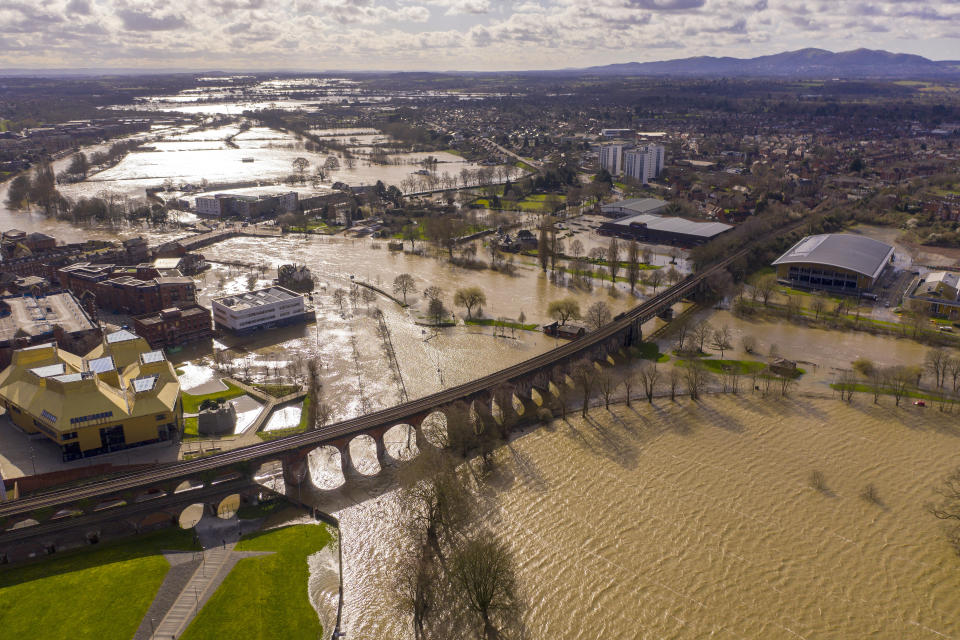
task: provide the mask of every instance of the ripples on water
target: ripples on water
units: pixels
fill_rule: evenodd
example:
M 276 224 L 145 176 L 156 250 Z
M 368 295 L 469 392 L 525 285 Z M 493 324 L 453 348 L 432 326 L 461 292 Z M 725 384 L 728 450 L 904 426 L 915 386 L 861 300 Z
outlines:
M 531 638 L 741 638 L 956 637 L 960 632 L 960 565 L 924 505 L 937 481 L 956 464 L 960 450 L 956 418 L 918 410 L 814 400 L 761 403 L 753 396 L 712 398 L 696 406 L 686 401 L 594 411 L 587 421 L 575 419 L 522 435 L 498 453 L 502 464 L 482 495 L 481 520 L 506 542 L 516 558 L 528 608 L 526 619 Z M 403 508 L 387 480 L 361 479 L 321 498 L 340 520 L 344 538 L 345 615 L 350 636 L 373 639 L 409 637 L 408 626 L 391 608 L 383 574 L 389 571 L 397 544 L 392 523 Z M 830 493 L 811 490 L 807 478 L 814 468 L 824 472 Z M 877 486 L 883 506 L 867 503 L 858 496 L 868 482 Z

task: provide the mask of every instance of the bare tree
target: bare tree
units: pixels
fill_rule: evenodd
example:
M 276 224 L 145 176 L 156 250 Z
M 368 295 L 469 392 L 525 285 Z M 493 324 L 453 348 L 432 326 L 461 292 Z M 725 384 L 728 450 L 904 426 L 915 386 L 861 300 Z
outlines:
M 947 351 L 941 347 L 937 347 L 929 350 L 926 355 L 925 360 L 925 366 L 933 375 L 937 388 L 941 388 L 946 380 L 947 370 L 948 370 L 950 357 Z
M 641 270 L 640 265 L 639 246 L 635 241 L 631 241 L 628 246 L 627 257 L 627 278 L 630 285 L 631 294 L 633 293 L 639 280 Z
M 713 329 L 706 321 L 701 321 L 693 326 L 692 330 L 693 336 L 698 348 L 698 352 L 703 353 L 704 351 L 704 344 L 713 335 Z
M 647 277 L 647 281 L 653 288 L 653 293 L 656 294 L 657 287 L 661 286 L 664 280 L 664 274 L 661 269 L 655 269 L 650 271 L 649 275 Z
M 684 378 L 687 390 L 692 400 L 697 401 L 706 385 L 707 385 L 711 377 L 703 363 L 698 360 L 691 360 L 684 369 Z
M 625 393 L 625 402 L 627 407 L 631 406 L 632 391 L 636 381 L 636 376 L 634 371 L 628 369 L 622 374 L 620 383 L 623 385 Z
M 482 308 L 486 301 L 485 293 L 479 287 L 473 286 L 457 290 L 454 297 L 454 304 L 466 308 L 468 315 L 468 319 L 472 317 L 472 310 L 474 306 Z
M 605 369 L 599 372 L 596 378 L 596 382 L 599 390 L 603 397 L 605 409 L 609 410 L 609 406 L 613 395 L 621 382 L 615 375 L 605 368 Z
M 637 375 L 649 404 L 652 402 L 660 376 L 659 370 L 654 362 L 643 362 L 639 368 Z M 671 393 L 671 399 L 673 399 L 673 393 Z
M 775 274 L 765 274 L 757 279 L 753 286 L 759 296 L 763 301 L 764 306 L 767 306 L 770 298 L 777 286 L 777 279 Z
M 595 365 L 591 360 L 581 360 L 574 366 L 571 376 L 577 386 L 580 389 L 582 402 L 581 415 L 586 418 L 589 410 L 590 401 L 593 395 L 594 386 L 596 382 L 597 372 Z
M 610 322 L 611 314 L 609 307 L 604 301 L 597 301 L 588 308 L 586 317 L 591 327 L 595 330 L 599 329 Z
M 675 401 L 677 392 L 682 378 L 681 372 L 675 367 L 671 367 L 668 376 L 668 381 L 670 393 L 670 400 Z
M 725 325 L 724 325 L 713 331 L 711 342 L 711 346 L 716 350 L 720 352 L 720 358 L 722 361 L 724 352 L 732 348 L 730 329 Z
M 452 557 L 451 570 L 454 584 L 458 587 L 463 600 L 476 621 L 475 631 L 484 640 L 495 640 L 512 636 L 511 629 L 515 629 L 521 620 L 522 608 L 513 560 L 507 549 L 487 534 L 462 544 Z
M 346 301 L 347 295 L 345 291 L 341 288 L 337 288 L 333 293 L 333 302 L 338 306 L 341 313 L 343 313 L 343 306 Z
M 569 249 L 570 255 L 574 260 L 578 260 L 582 256 L 584 255 L 584 246 L 582 242 L 578 239 L 574 239 L 570 244 Z
M 393 291 L 397 294 L 402 294 L 404 303 L 407 304 L 407 294 L 416 291 L 416 285 L 412 276 L 408 273 L 401 273 L 393 280 Z
M 909 367 L 899 366 L 890 369 L 888 373 L 888 381 L 889 387 L 894 396 L 896 406 L 899 406 L 902 398 L 906 396 L 909 388 L 916 377 L 916 372 Z
M 676 324 L 676 328 L 675 332 L 676 338 L 677 351 L 682 352 L 686 341 L 691 331 L 691 327 L 689 321 L 684 317 L 674 321 Z
M 823 312 L 826 306 L 826 301 L 821 295 L 816 295 L 812 298 L 810 306 L 811 310 L 815 312 L 815 320 L 819 320 L 819 315 Z
M 612 237 L 607 250 L 607 256 L 608 268 L 612 285 L 613 287 L 615 285 L 617 273 L 619 272 L 620 266 L 620 260 L 621 256 L 620 247 L 616 237 Z
M 757 347 L 757 342 L 754 336 L 750 335 L 744 335 L 742 339 L 742 345 L 745 352 L 749 354 L 753 354 Z

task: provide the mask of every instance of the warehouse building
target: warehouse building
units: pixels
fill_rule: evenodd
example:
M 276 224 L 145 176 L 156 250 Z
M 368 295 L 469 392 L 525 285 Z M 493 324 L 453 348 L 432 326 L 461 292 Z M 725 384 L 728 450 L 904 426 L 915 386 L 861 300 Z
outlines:
M 172 439 L 182 430 L 182 408 L 179 397 L 180 387 L 174 368 L 161 351 L 152 351 L 144 339 L 127 330 L 121 330 L 105 336 L 101 343 L 84 357 L 76 356 L 51 343 L 14 350 L 12 364 L 0 374 L 0 404 L 5 407 L 13 423 L 28 434 L 41 433 L 60 447 L 64 461 Z
M 777 276 L 780 281 L 795 287 L 858 294 L 870 290 L 875 284 L 883 271 L 894 259 L 894 249 L 891 245 L 863 236 L 848 234 L 823 234 L 803 238 L 772 264 L 777 267 Z
M 703 244 L 734 227 L 723 223 L 698 221 L 675 217 L 669 217 L 645 214 L 640 214 L 604 222 L 598 230 L 603 235 L 616 236 L 624 239 L 657 244 L 663 244 L 690 247 Z
M 654 198 L 636 198 L 608 203 L 601 206 L 601 215 L 612 218 L 620 218 L 638 215 L 638 214 L 655 215 L 665 212 L 668 205 L 666 201 Z

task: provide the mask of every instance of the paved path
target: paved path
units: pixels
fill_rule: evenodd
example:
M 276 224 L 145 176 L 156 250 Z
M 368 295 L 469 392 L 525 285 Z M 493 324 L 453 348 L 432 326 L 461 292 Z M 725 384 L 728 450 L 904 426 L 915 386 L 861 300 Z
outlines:
M 203 560 L 175 600 L 172 606 L 155 629 L 154 638 L 162 639 L 179 637 L 196 615 L 198 609 L 202 607 L 213 593 L 222 578 L 216 579 L 227 564 L 236 543 L 232 542 L 222 546 L 203 551 Z

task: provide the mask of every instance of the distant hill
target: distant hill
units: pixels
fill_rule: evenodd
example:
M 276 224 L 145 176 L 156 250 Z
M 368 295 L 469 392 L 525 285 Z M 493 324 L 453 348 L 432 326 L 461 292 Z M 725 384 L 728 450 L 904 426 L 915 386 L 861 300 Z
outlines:
M 880 50 L 859 49 L 845 52 L 833 52 L 821 49 L 809 48 L 753 58 L 714 57 L 706 56 L 645 63 L 634 62 L 560 71 L 556 73 L 622 76 L 648 76 L 809 77 L 821 78 L 842 77 L 903 78 L 955 76 L 960 78 L 960 66 L 954 61 L 934 61 L 917 55 L 892 53 Z

